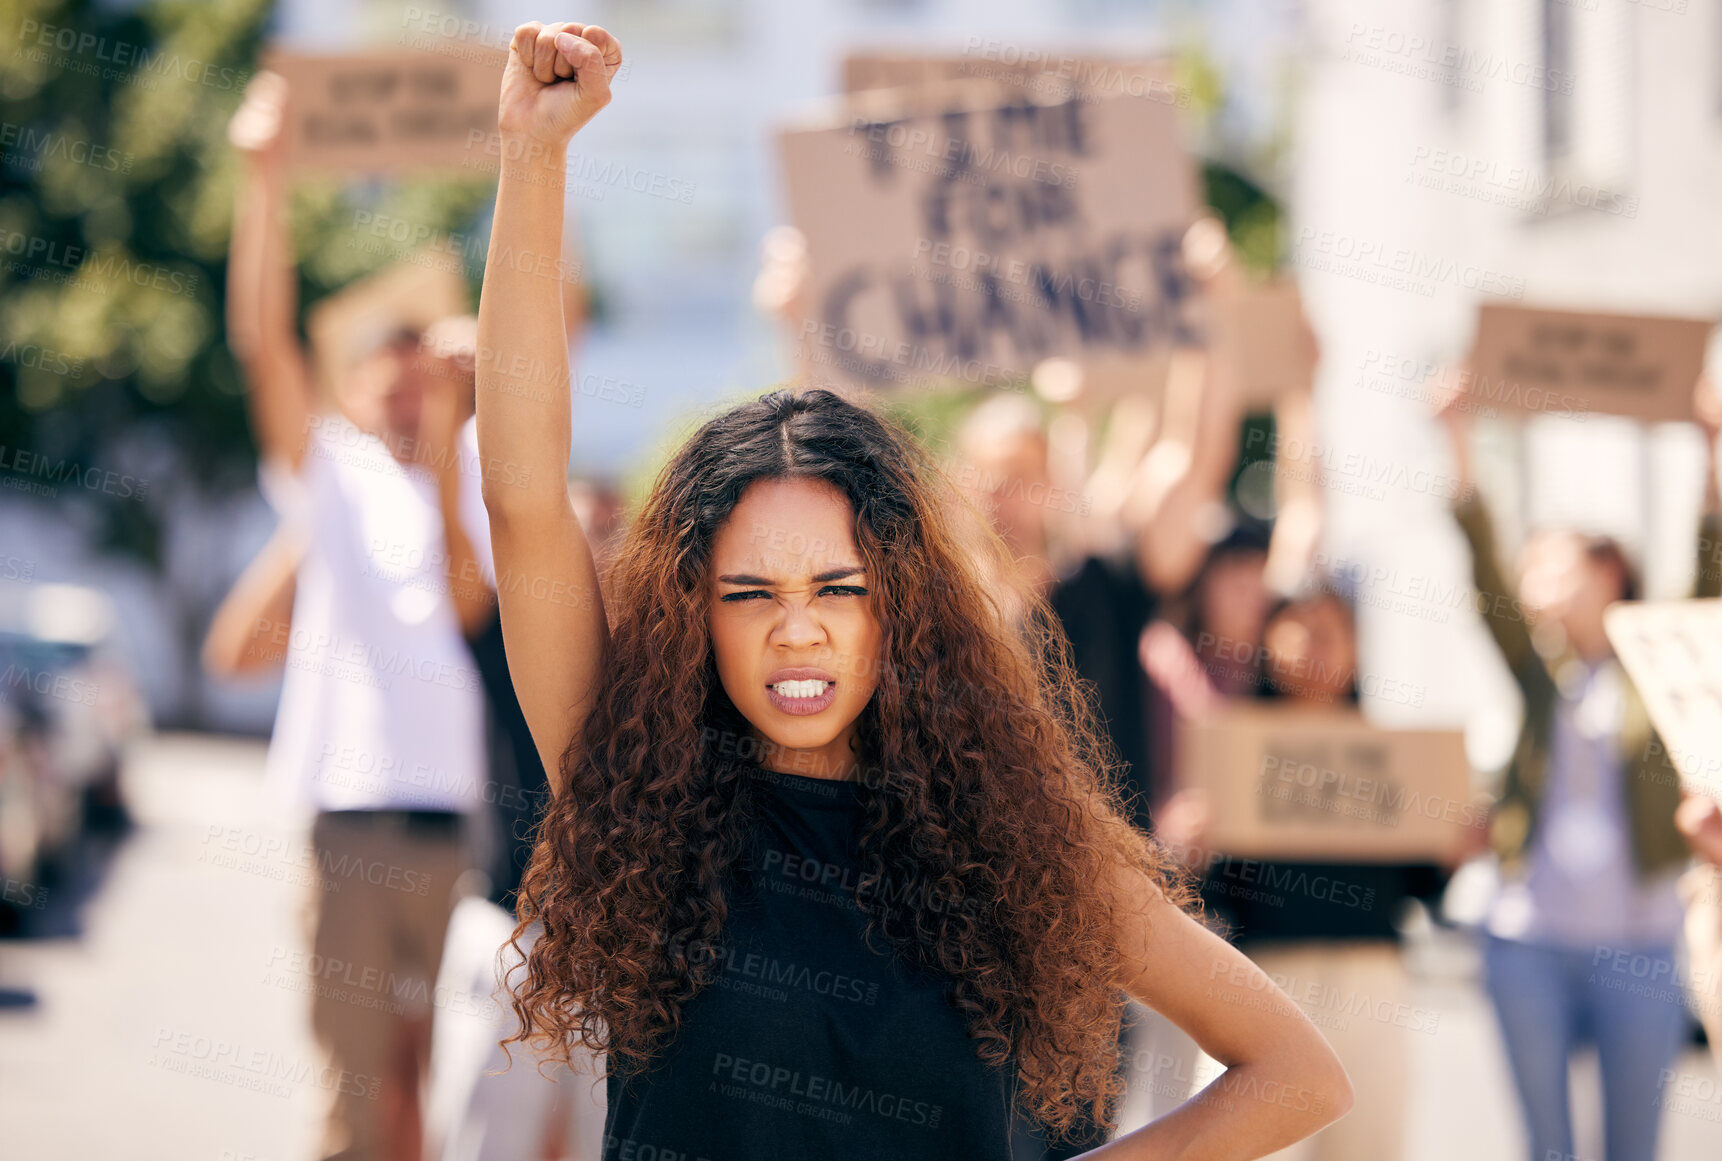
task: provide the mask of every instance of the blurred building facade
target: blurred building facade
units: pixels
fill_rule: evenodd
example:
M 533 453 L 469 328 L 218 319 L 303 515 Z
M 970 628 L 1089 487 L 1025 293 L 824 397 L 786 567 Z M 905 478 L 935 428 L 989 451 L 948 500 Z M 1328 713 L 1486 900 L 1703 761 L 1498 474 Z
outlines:
M 1328 558 L 1359 580 L 1366 666 L 1428 693 L 1417 706 L 1377 701 L 1383 719 L 1471 720 L 1473 757 L 1488 765 L 1504 759 L 1517 716 L 1516 698 L 1465 603 L 1417 595 L 1463 583 L 1469 568 L 1446 508 L 1454 490 L 1441 433 L 1429 419 L 1432 376 L 1467 352 L 1480 302 L 1717 318 L 1722 314 L 1722 222 L 1713 210 L 1722 191 L 1722 5 L 1694 0 L 1421 0 L 1386 6 L 1359 0 L 1309 0 L 1288 50 L 1300 69 L 1291 170 L 1288 268 L 1298 276 L 1324 348 L 1317 395 L 1326 446 L 1311 459 L 1327 478 L 1330 507 Z M 1691 542 L 1701 493 L 1696 429 L 1593 417 L 1479 422 L 1481 483 L 1510 542 L 1537 524 L 1575 525 L 1618 536 L 1643 562 L 1648 596 L 1679 596 L 1691 579 Z

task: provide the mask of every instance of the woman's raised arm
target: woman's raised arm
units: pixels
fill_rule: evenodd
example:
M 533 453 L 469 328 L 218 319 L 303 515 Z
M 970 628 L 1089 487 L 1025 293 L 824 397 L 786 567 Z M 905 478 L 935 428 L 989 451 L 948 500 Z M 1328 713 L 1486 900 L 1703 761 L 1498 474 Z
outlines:
M 516 29 L 503 77 L 498 120 L 503 161 L 478 321 L 477 434 L 497 577 L 497 593 L 510 675 L 554 791 L 562 787 L 561 760 L 590 708 L 609 634 L 591 549 L 568 498 L 566 476 L 571 447 L 570 381 L 562 293 L 562 239 L 567 142 L 610 100 L 610 80 L 622 63 L 621 48 L 614 36 L 594 25 L 531 22 Z

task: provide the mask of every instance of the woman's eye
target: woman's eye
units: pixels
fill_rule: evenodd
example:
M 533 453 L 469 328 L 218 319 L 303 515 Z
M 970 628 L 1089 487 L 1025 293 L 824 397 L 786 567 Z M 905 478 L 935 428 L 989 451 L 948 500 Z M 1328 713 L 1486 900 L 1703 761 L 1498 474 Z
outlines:
M 720 600 L 724 602 L 734 602 L 748 600 L 756 598 L 768 598 L 769 594 L 762 590 L 751 590 L 721 595 Z
M 868 595 L 868 590 L 860 586 L 830 585 L 820 589 L 820 595 L 864 596 Z

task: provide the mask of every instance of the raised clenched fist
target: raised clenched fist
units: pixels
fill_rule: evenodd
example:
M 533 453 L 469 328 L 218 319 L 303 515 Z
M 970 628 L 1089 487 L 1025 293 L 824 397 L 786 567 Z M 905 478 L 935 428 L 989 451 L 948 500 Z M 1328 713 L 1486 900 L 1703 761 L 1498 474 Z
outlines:
M 531 22 L 518 27 L 513 36 L 501 88 L 498 127 L 504 138 L 525 139 L 560 148 L 611 100 L 610 82 L 623 63 L 620 42 L 600 26 L 566 22 L 546 24 Z
M 251 155 L 265 155 L 279 153 L 284 143 L 284 113 L 288 95 L 288 86 L 285 78 L 274 72 L 262 70 L 255 75 L 247 86 L 242 103 L 230 121 L 228 128 L 229 142 L 242 152 Z

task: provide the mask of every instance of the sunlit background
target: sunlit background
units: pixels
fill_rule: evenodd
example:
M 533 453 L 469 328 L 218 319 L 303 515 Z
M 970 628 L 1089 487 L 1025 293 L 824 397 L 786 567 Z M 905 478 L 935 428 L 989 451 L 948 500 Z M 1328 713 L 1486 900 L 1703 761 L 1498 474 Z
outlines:
M 579 137 L 571 207 L 593 315 L 574 374 L 620 387 L 575 396 L 573 473 L 636 492 L 673 438 L 720 401 L 764 389 L 793 370 L 784 330 L 750 299 L 766 231 L 787 220 L 774 131 L 830 105 L 845 53 L 868 47 L 962 53 L 980 41 L 1172 59 L 1205 192 L 1249 267 L 1296 276 L 1322 348 L 1315 394 L 1328 515 L 1323 559 L 1363 575 L 1362 662 L 1422 692 L 1364 706 L 1384 724 L 1462 726 L 1479 769 L 1503 762 L 1518 726 L 1518 700 L 1477 619 L 1460 607 L 1439 618 L 1396 615 L 1390 595 L 1413 577 L 1458 584 L 1466 563 L 1441 484 L 1451 469 L 1420 385 L 1465 352 L 1480 302 L 1719 317 L 1722 303 L 1722 0 L 612 0 L 566 5 L 348 0 L 186 0 L 149 3 L 0 3 L 0 614 L 6 662 L 61 666 L 95 696 L 51 699 L 44 728 L 23 729 L 26 695 L 0 687 L 8 769 L 33 768 L 34 789 L 0 783 L 0 847 L 12 915 L 0 944 L 0 985 L 35 1001 L 0 1015 L 0 1156 L 287 1159 L 309 1154 L 316 1093 L 276 1099 L 166 1072 L 151 1053 L 164 1028 L 310 1054 L 293 991 L 270 958 L 298 938 L 293 876 L 216 871 L 209 856 L 239 830 L 259 844 L 298 833 L 268 814 L 255 784 L 280 682 L 213 680 L 198 654 L 212 611 L 275 525 L 259 489 L 239 370 L 223 339 L 224 270 L 238 169 L 225 127 L 264 48 L 334 53 L 395 48 L 456 16 L 493 45 L 528 18 L 601 22 L 627 46 L 613 105 Z M 1613 533 L 1643 559 L 1650 596 L 1684 592 L 1702 457 L 1692 427 L 1595 417 L 1480 424 L 1483 482 L 1510 540 L 1538 522 L 1565 521 Z M 1418 951 L 1420 997 L 1444 1014 L 1439 1032 L 1416 1043 L 1407 1149 L 1417 1161 L 1521 1155 L 1509 1076 L 1464 942 L 1435 940 Z M 460 237 L 475 302 L 495 184 L 445 177 L 352 182 L 313 177 L 296 183 L 292 215 L 304 306 L 409 252 L 359 225 L 393 217 Z M 1698 1160 L 1722 1151 L 1722 1103 L 1666 1118 L 1663 1157 Z M 604 179 L 620 170 L 662 179 L 663 197 Z M 134 66 L 139 55 L 202 61 L 204 72 Z M 1715 1067 L 1694 1054 L 1686 1062 L 1715 1089 Z M 1599 1110 L 1580 1100 L 1578 1114 L 1593 1135 Z

